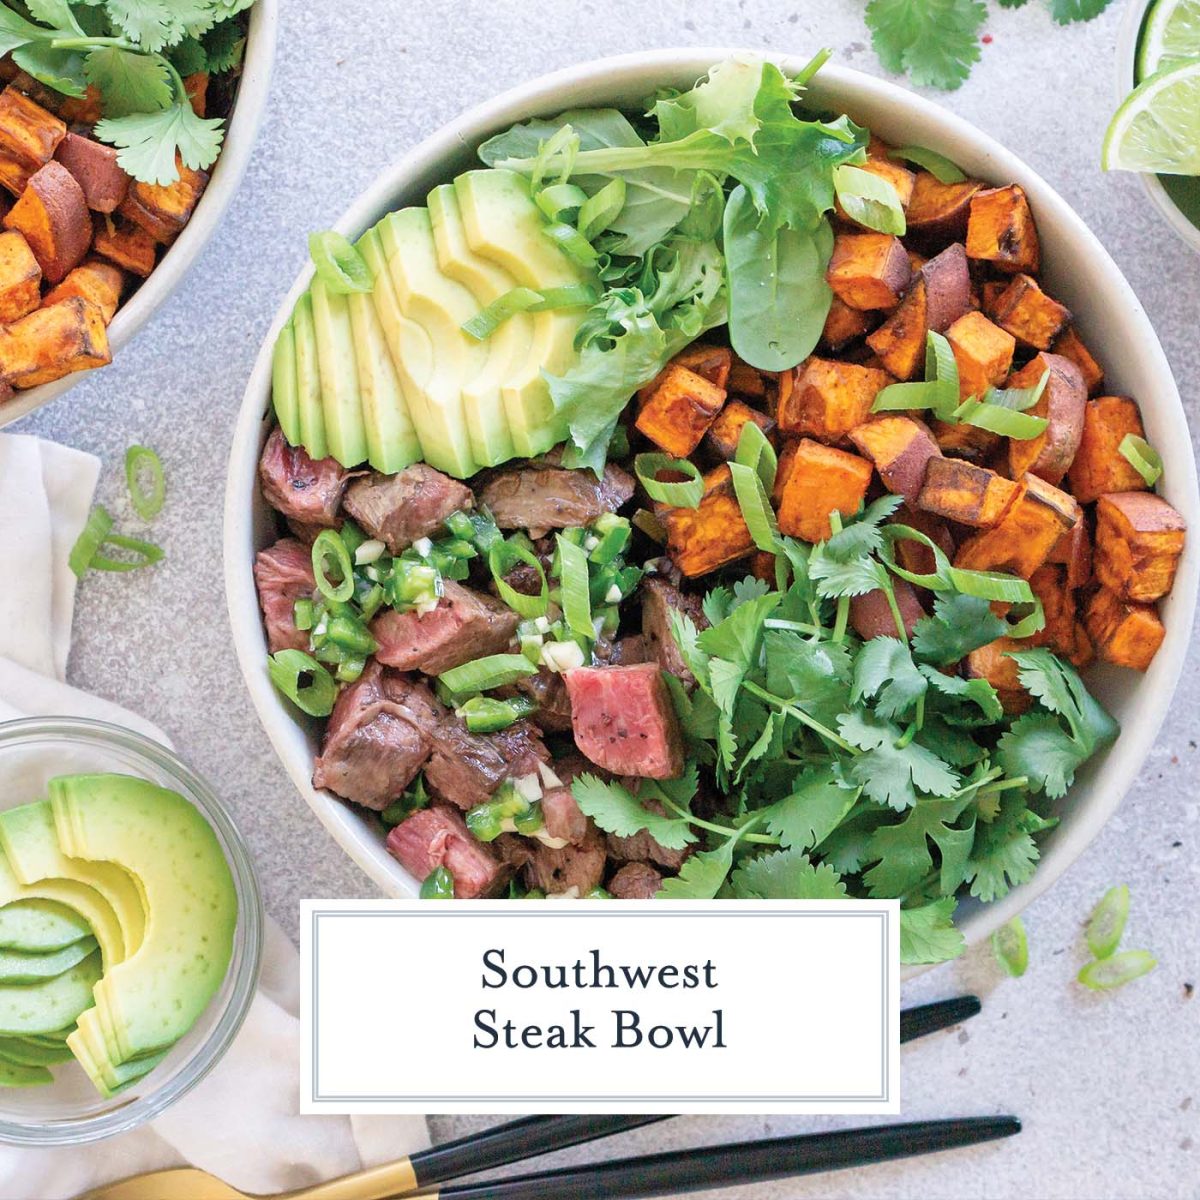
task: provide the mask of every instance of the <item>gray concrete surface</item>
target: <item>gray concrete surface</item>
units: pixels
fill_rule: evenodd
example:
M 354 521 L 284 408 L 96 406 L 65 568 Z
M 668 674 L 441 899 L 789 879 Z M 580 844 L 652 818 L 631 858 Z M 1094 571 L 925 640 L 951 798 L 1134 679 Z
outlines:
M 230 430 L 250 366 L 275 307 L 304 258 L 306 231 L 329 225 L 386 162 L 471 103 L 535 74 L 599 55 L 680 44 L 728 44 L 802 53 L 830 44 L 841 61 L 879 73 L 863 24 L 861 0 L 733 0 L 723 5 L 627 0 L 458 0 L 349 0 L 315 5 L 286 0 L 271 107 L 245 184 L 189 281 L 118 362 L 18 428 L 96 452 L 106 463 L 101 498 L 124 517 L 121 456 L 132 441 L 157 447 L 170 472 L 170 504 L 154 531 L 170 553 L 162 569 L 129 577 L 88 577 L 81 594 L 71 678 L 160 722 L 233 808 L 258 860 L 270 911 L 294 931 L 299 898 L 375 894 L 294 794 L 251 711 L 230 645 L 221 576 L 221 499 Z M 1121 812 L 1078 864 L 1026 914 L 1033 960 L 1025 979 L 1003 980 L 984 949 L 907 987 L 908 1004 L 970 988 L 986 998 L 982 1017 L 904 1052 L 903 1091 L 907 1118 L 1012 1111 L 1026 1120 L 1024 1135 L 1003 1145 L 821 1178 L 723 1191 L 728 1200 L 830 1197 L 920 1200 L 1200 1196 L 1200 999 L 1189 999 L 1190 983 L 1200 983 L 1200 813 L 1195 782 L 1200 760 L 1195 653 L 1166 727 Z M 1037 168 L 1084 216 L 1123 268 L 1158 328 L 1194 421 L 1200 377 L 1200 264 L 1158 221 L 1133 177 L 1103 177 L 1096 167 L 1101 136 L 1112 106 L 1113 51 L 1121 3 L 1089 26 L 1058 29 L 1037 0 L 1020 11 L 993 10 L 984 58 L 966 87 L 939 100 L 1003 141 Z M 1096 998 L 1071 984 L 1081 961 L 1081 926 L 1096 897 L 1120 880 L 1134 889 L 1128 941 L 1157 953 L 1159 970 L 1120 993 Z M 643 1151 L 822 1127 L 836 1122 L 713 1118 L 671 1122 L 627 1140 Z M 435 1121 L 438 1137 L 481 1124 L 462 1119 Z M 781 1040 L 788 1038 L 786 999 L 777 1003 Z M 389 1013 L 383 1004 L 375 1016 L 385 1037 Z

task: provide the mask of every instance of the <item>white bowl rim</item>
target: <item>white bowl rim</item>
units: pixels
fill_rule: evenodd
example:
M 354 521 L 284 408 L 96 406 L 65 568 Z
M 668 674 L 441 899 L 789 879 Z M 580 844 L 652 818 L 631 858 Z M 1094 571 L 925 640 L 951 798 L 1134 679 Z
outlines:
M 260 349 L 236 424 L 226 491 L 224 543 L 226 590 L 236 652 L 257 713 L 279 758 L 308 804 L 337 842 L 387 896 L 415 896 L 418 886 L 385 851 L 380 840 L 348 804 L 311 786 L 312 755 L 296 753 L 300 725 L 270 683 L 265 669 L 266 649 L 252 573 L 254 551 L 252 490 L 269 407 L 272 346 L 279 330 L 313 273 L 303 269 L 281 304 Z M 907 108 L 939 129 L 939 136 L 972 142 L 989 165 L 987 174 L 1022 184 L 1038 209 L 1069 227 L 1073 250 L 1100 270 L 1129 327 L 1125 350 L 1133 363 L 1155 377 L 1156 412 L 1172 429 L 1162 445 L 1175 503 L 1193 529 L 1200 528 L 1200 498 L 1186 417 L 1167 359 L 1137 296 L 1098 239 L 1051 186 L 1012 152 L 964 119 L 891 82 L 830 62 L 814 83 L 853 90 L 864 100 Z M 725 47 L 664 49 L 591 60 L 525 82 L 463 113 L 391 164 L 350 206 L 334 228 L 355 237 L 415 179 L 430 175 L 440 163 L 494 131 L 538 112 L 559 112 L 572 104 L 555 97 L 586 85 L 629 91 L 633 77 L 702 76 L 712 64 L 734 54 L 768 59 L 795 73 L 807 63 L 807 57 Z M 1150 752 L 1179 679 L 1190 638 L 1200 576 L 1200 554 L 1189 545 L 1177 574 L 1166 638 L 1143 687 L 1153 684 L 1151 699 L 1124 726 L 1088 801 L 1086 817 L 1059 831 L 1031 879 L 998 901 L 974 908 L 958 922 L 968 945 L 983 940 L 1046 890 L 1077 860 L 1117 808 Z
M 118 310 L 107 330 L 113 360 L 167 301 L 191 269 L 221 221 L 247 169 L 266 107 L 277 38 L 279 0 L 256 0 L 250 14 L 243 70 L 235 106 L 228 122 L 221 153 L 211 172 L 211 179 L 186 226 L 132 298 Z M 46 405 L 94 373 L 85 370 L 19 393 L 0 404 L 0 429 Z

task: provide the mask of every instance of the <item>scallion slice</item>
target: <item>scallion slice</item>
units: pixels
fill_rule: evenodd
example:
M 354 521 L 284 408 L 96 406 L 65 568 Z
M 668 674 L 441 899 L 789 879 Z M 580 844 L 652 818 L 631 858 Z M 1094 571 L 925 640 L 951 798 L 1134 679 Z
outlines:
M 1157 965 L 1157 960 L 1146 950 L 1127 950 L 1088 963 L 1080 971 L 1077 977 L 1079 983 L 1092 990 L 1110 990 L 1121 986 L 1152 971 Z
M 889 158 L 911 162 L 925 169 L 943 184 L 951 184 L 965 181 L 967 177 L 957 165 L 944 156 L 925 147 L 914 145 L 905 145 L 889 150 Z
M 891 572 L 915 585 L 935 591 L 953 591 L 983 599 L 1014 604 L 1035 604 L 1035 598 L 1027 581 L 1018 577 L 997 572 L 975 571 L 953 567 L 944 553 L 929 537 L 917 530 L 901 524 L 892 524 L 881 527 L 880 531 L 884 539 L 879 555 Z M 894 543 L 901 540 L 916 540 L 930 549 L 934 556 L 936 570 L 932 573 L 915 573 L 901 567 L 896 560 L 893 549 Z
M 454 900 L 454 876 L 446 866 L 437 866 L 426 878 L 422 883 L 419 892 L 419 898 L 423 900 Z
M 155 543 L 118 534 L 110 534 L 101 545 L 101 550 L 109 546 L 126 551 L 135 557 L 129 559 L 112 557 L 99 552 L 94 556 L 90 565 L 92 569 L 113 572 L 128 572 L 154 565 L 165 558 L 165 551 Z
M 165 474 L 160 458 L 154 450 L 144 446 L 133 445 L 125 453 L 125 475 L 131 502 L 138 515 L 144 520 L 151 521 L 161 512 L 165 498 Z M 144 477 L 147 482 L 143 487 Z
M 545 226 L 544 231 L 575 264 L 587 269 L 595 267 L 599 256 L 591 244 L 577 229 L 572 226 L 560 222 Z
M 639 453 L 633 462 L 636 476 L 651 499 L 674 507 L 697 508 L 703 496 L 705 486 L 699 469 L 689 460 L 673 458 L 665 453 Z M 665 481 L 658 478 L 663 471 L 685 475 L 686 479 L 682 481 Z
M 1013 977 L 1021 977 L 1028 967 L 1028 940 L 1022 920 L 1018 915 L 993 933 L 991 941 L 995 957 L 1007 974 Z
M 373 287 L 373 275 L 362 254 L 341 234 L 331 230 L 311 233 L 308 238 L 310 254 L 318 277 L 329 291 L 336 294 L 369 293 Z
M 777 522 L 761 478 L 752 467 L 735 461 L 729 464 L 733 486 L 746 525 L 758 549 L 772 554 L 780 552 L 780 536 Z
M 469 320 L 462 324 L 462 331 L 478 341 L 483 341 L 489 338 L 500 325 L 518 313 L 528 311 L 541 301 L 542 297 L 541 293 L 528 287 L 515 287 L 494 300 Z
M 1018 577 L 999 572 L 967 570 L 950 566 L 946 572 L 952 589 L 962 594 L 988 600 L 1014 604 L 1034 603 L 1035 598 L 1027 581 Z
M 549 601 L 549 590 L 543 566 L 534 552 L 515 540 L 495 542 L 488 552 L 488 564 L 501 599 L 512 609 L 524 618 L 535 618 L 546 614 Z M 538 594 L 532 595 L 519 592 L 506 581 L 505 575 L 520 564 L 528 565 L 536 571 L 540 584 Z
M 970 398 L 955 410 L 955 423 L 969 425 L 1017 440 L 1028 440 L 1040 436 L 1048 426 L 1048 419 L 1017 411 L 1002 405 Z
M 1129 462 L 1142 478 L 1148 487 L 1153 487 L 1163 474 L 1163 464 L 1160 455 L 1144 438 L 1133 434 L 1126 434 L 1118 446 L 1119 453 Z
M 1022 618 L 1014 622 L 1008 622 L 1009 628 L 1006 636 L 1017 640 L 1033 636 L 1045 628 L 1046 621 L 1044 609 L 1041 600 L 1035 597 L 1032 610 Z
M 525 697 L 500 700 L 492 697 L 474 696 L 456 710 L 458 715 L 463 719 L 469 731 L 475 733 L 486 733 L 497 732 L 507 728 L 534 710 L 536 706 Z
M 86 573 L 102 544 L 112 531 L 113 523 L 111 516 L 103 506 L 97 505 L 91 512 L 85 525 L 69 554 L 68 564 L 73 573 L 80 578 Z
M 778 463 L 776 452 L 758 424 L 752 420 L 747 420 L 740 432 L 734 461 L 739 464 L 750 467 L 757 473 L 765 492 L 769 495 L 774 486 Z
M 299 650 L 289 649 L 278 652 L 268 658 L 268 672 L 274 686 L 304 712 L 315 717 L 329 716 L 337 696 L 336 684 L 327 669 L 310 656 Z
M 327 529 L 319 534 L 313 544 L 311 557 L 317 588 L 330 600 L 343 602 L 352 599 L 355 586 L 351 554 L 336 531 Z M 331 559 L 339 578 L 336 584 L 329 579 L 327 571 Z
M 557 541 L 559 560 L 559 579 L 561 595 L 561 605 L 566 622 L 575 634 L 585 638 L 595 638 L 595 632 L 592 621 L 588 559 L 585 550 L 559 534 Z
M 439 682 L 453 694 L 467 696 L 510 684 L 523 677 L 537 673 L 537 667 L 521 654 L 497 654 L 476 659 L 444 672 L 438 676 Z
M 1106 959 L 1112 956 L 1118 947 L 1126 925 L 1130 904 L 1130 891 L 1127 885 L 1118 885 L 1107 891 L 1093 912 L 1086 930 L 1086 938 L 1089 949 L 1096 959 Z
M 581 205 L 576 225 L 579 232 L 589 242 L 610 226 L 620 214 L 625 205 L 626 193 L 625 180 L 619 176 L 614 178 Z
M 549 221 L 566 223 L 588 202 L 588 197 L 581 187 L 569 183 L 551 184 L 538 192 L 535 199 L 538 206 Z
M 906 233 L 905 212 L 895 187 L 887 180 L 876 174 L 848 164 L 843 164 L 833 168 L 833 181 L 837 198 L 848 216 L 859 224 L 879 232 L 901 236 Z

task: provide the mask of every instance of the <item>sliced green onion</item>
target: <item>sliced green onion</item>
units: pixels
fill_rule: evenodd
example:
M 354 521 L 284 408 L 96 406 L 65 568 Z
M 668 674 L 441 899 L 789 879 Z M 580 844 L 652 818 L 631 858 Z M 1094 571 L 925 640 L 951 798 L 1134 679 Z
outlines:
M 154 450 L 144 446 L 133 445 L 125 453 L 125 475 L 131 502 L 138 515 L 144 520 L 151 521 L 161 512 L 165 497 L 165 474 L 160 458 Z M 143 474 L 149 477 L 148 487 L 142 487 Z
M 959 373 L 953 349 L 944 335 L 932 330 L 927 332 L 925 373 L 927 379 L 934 379 L 947 385 L 947 390 L 952 392 L 957 397 L 960 385 Z
M 361 253 L 341 234 L 330 230 L 310 234 L 308 241 L 310 254 L 318 277 L 329 291 L 336 294 L 367 293 L 373 289 L 373 275 Z
M 575 264 L 586 269 L 594 268 L 599 256 L 589 241 L 572 226 L 560 222 L 545 227 L 544 232 Z
M 1017 440 L 1027 440 L 1040 436 L 1048 426 L 1048 419 L 1013 410 L 1005 406 L 975 399 L 969 399 L 957 408 L 954 413 L 955 423 L 969 425 Z
M 521 312 L 527 312 L 543 300 L 541 293 L 526 287 L 516 287 L 494 300 L 473 317 L 461 326 L 462 331 L 478 341 L 487 340 L 497 328 L 513 316 Z
M 1036 384 L 1031 387 L 1002 389 L 990 388 L 982 399 L 986 402 L 1019 412 L 1027 411 L 1036 405 L 1044 393 L 1050 379 L 1050 371 L 1047 367 Z
M 743 518 L 758 549 L 771 553 L 778 553 L 781 547 L 778 525 L 759 474 L 752 467 L 735 461 L 729 464 L 733 485 Z
M 704 482 L 699 470 L 690 460 L 674 458 L 664 453 L 640 453 L 634 460 L 634 472 L 650 499 L 675 507 L 698 508 L 704 493 Z M 662 481 L 658 477 L 664 470 L 689 477 L 683 481 Z
M 561 126 L 547 139 L 540 143 L 531 173 L 531 189 L 534 194 L 543 190 L 542 183 L 548 168 L 557 160 L 561 160 L 559 168 L 559 182 L 566 182 L 570 177 L 580 142 L 579 136 L 569 124 Z
M 1153 487 L 1163 474 L 1163 464 L 1160 454 L 1143 438 L 1133 434 L 1126 434 L 1118 446 L 1119 453 L 1129 462 L 1142 478 L 1148 487 Z
M 456 710 L 458 716 L 463 719 L 469 731 L 473 733 L 488 733 L 500 731 L 509 727 L 518 720 L 535 710 L 536 706 L 525 697 L 503 700 L 482 696 L 474 696 Z
M 614 178 L 587 200 L 580 209 L 576 224 L 579 232 L 589 242 L 606 229 L 617 219 L 625 205 L 626 193 L 625 180 L 619 176 Z
M 432 565 L 418 561 L 402 558 L 393 560 L 392 568 L 384 585 L 385 597 L 393 607 L 403 611 L 435 607 L 443 593 L 443 581 L 440 572 Z
M 315 622 L 315 606 L 311 599 L 302 598 L 295 601 L 293 608 L 293 623 L 298 630 L 303 631 L 311 630 Z
M 914 410 L 937 409 L 942 407 L 946 390 L 943 384 L 936 380 L 926 382 L 920 381 L 904 382 L 888 385 L 878 392 L 872 405 L 871 412 L 888 412 Z
M 991 941 L 995 957 L 1007 974 L 1013 977 L 1021 977 L 1028 967 L 1028 943 L 1025 928 L 1020 916 L 1014 918 L 993 933 Z
M 327 529 L 322 531 L 315 540 L 312 549 L 312 563 L 317 587 L 328 599 L 342 602 L 350 600 L 354 593 L 354 584 L 353 566 L 350 552 L 336 531 Z M 338 574 L 338 583 L 334 583 L 329 580 L 326 569 L 331 559 Z
M 944 156 L 925 147 L 914 145 L 905 145 L 889 150 L 889 158 L 911 162 L 925 169 L 941 183 L 948 184 L 963 182 L 967 177 L 956 164 Z
M 438 676 L 438 680 L 452 693 L 465 696 L 507 685 L 523 677 L 536 674 L 537 667 L 521 654 L 497 654 L 473 660 L 442 673 Z
M 298 650 L 288 649 L 276 653 L 268 658 L 268 674 L 274 686 L 304 712 L 315 717 L 327 716 L 332 712 L 338 689 L 327 669 L 309 655 Z
M 999 572 L 967 570 L 950 566 L 947 573 L 952 589 L 962 594 L 988 600 L 1014 604 L 1033 603 L 1035 598 L 1027 581 L 1018 577 Z
M 1093 912 L 1086 930 L 1086 938 L 1089 949 L 1096 959 L 1106 959 L 1111 957 L 1117 949 L 1126 925 L 1130 904 L 1130 891 L 1127 885 L 1118 885 L 1107 891 Z
M 583 208 L 588 199 L 586 192 L 576 185 L 568 183 L 551 184 L 539 191 L 535 197 L 538 207 L 549 221 L 566 223 L 569 217 Z
M 326 638 L 337 645 L 358 655 L 365 656 L 372 654 L 378 649 L 378 644 L 361 621 L 349 615 L 339 615 L 331 618 L 328 623 Z
M 156 564 L 164 559 L 165 551 L 155 543 L 118 534 L 109 534 L 100 547 L 102 551 L 107 545 L 126 551 L 136 556 L 132 559 L 118 559 L 99 553 L 94 556 L 90 564 L 92 569 L 112 572 L 127 572 L 144 568 Z
M 454 900 L 454 876 L 445 866 L 438 866 L 426 878 L 422 883 L 419 892 L 419 898 L 423 900 Z
M 540 831 L 544 826 L 544 818 L 541 801 L 532 801 L 527 809 L 513 816 L 513 823 L 517 832 L 523 835 L 531 835 Z
M 770 494 L 774 486 L 778 463 L 774 448 L 757 423 L 748 419 L 741 429 L 734 459 L 735 462 L 749 467 L 756 471 L 767 494 Z
M 112 531 L 113 523 L 111 516 L 103 506 L 97 505 L 90 514 L 69 555 L 68 564 L 75 575 L 80 578 L 86 573 L 102 544 Z
M 563 615 L 569 627 L 579 636 L 590 639 L 595 637 L 591 609 L 588 561 L 586 551 L 560 534 L 557 538 L 559 562 L 559 577 Z
M 1017 640 L 1031 637 L 1045 628 L 1045 612 L 1041 601 L 1035 597 L 1032 610 L 1025 616 L 1014 623 L 1007 622 L 1009 626 L 1006 636 Z
M 953 567 L 944 553 L 929 537 L 917 530 L 901 524 L 890 524 L 879 529 L 885 541 L 878 554 L 890 571 L 914 585 L 936 591 L 955 591 L 991 601 L 999 601 L 1014 604 L 1035 604 L 1035 598 L 1028 582 L 1021 578 L 997 572 L 974 571 Z M 935 571 L 931 573 L 916 573 L 901 567 L 896 560 L 892 547 L 899 540 L 915 540 L 929 548 L 935 559 Z
M 1090 962 L 1081 969 L 1077 977 L 1079 983 L 1092 990 L 1110 990 L 1124 985 L 1152 971 L 1157 965 L 1157 960 L 1146 950 L 1129 950 L 1113 954 L 1108 957 Z
M 613 513 L 605 513 L 592 524 L 593 535 L 598 538 L 598 542 L 589 553 L 589 561 L 600 566 L 606 566 L 612 563 L 624 553 L 632 537 L 632 527 L 628 519 Z
M 357 681 L 361 676 L 366 664 L 366 658 L 357 657 L 355 658 L 346 658 L 338 664 L 335 674 L 336 680 L 341 683 L 352 683 Z
M 849 217 L 860 225 L 879 232 L 901 236 L 906 233 L 906 218 L 899 196 L 893 184 L 876 174 L 848 164 L 840 164 L 833 169 L 833 181 L 838 200 Z
M 488 554 L 488 564 L 499 594 L 504 603 L 523 617 L 534 618 L 546 614 L 549 602 L 549 590 L 544 569 L 536 554 L 514 539 L 494 543 Z M 515 590 L 503 577 L 520 563 L 535 568 L 540 584 L 539 592 L 535 595 L 528 595 Z

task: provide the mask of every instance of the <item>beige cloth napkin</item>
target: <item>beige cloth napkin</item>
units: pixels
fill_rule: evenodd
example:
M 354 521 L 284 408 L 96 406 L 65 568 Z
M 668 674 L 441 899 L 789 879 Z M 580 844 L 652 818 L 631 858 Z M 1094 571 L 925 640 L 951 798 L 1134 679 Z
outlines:
M 277 926 L 268 920 L 261 984 L 242 1030 L 221 1063 L 200 1085 L 147 1127 L 87 1147 L 47 1150 L 0 1146 L 0 1196 L 7 1200 L 60 1200 L 115 1178 L 168 1166 L 190 1164 L 206 1169 L 245 1191 L 272 1194 L 403 1156 L 429 1144 L 423 1118 L 299 1116 L 299 975 L 297 950 Z M 91 506 L 100 464 L 90 455 L 30 437 L 0 434 L 0 557 L 9 585 L 0 590 L 0 721 L 23 716 L 73 716 L 93 718 L 133 729 L 166 744 L 166 737 L 150 723 L 117 706 L 74 689 L 65 682 L 76 585 L 66 559 Z

